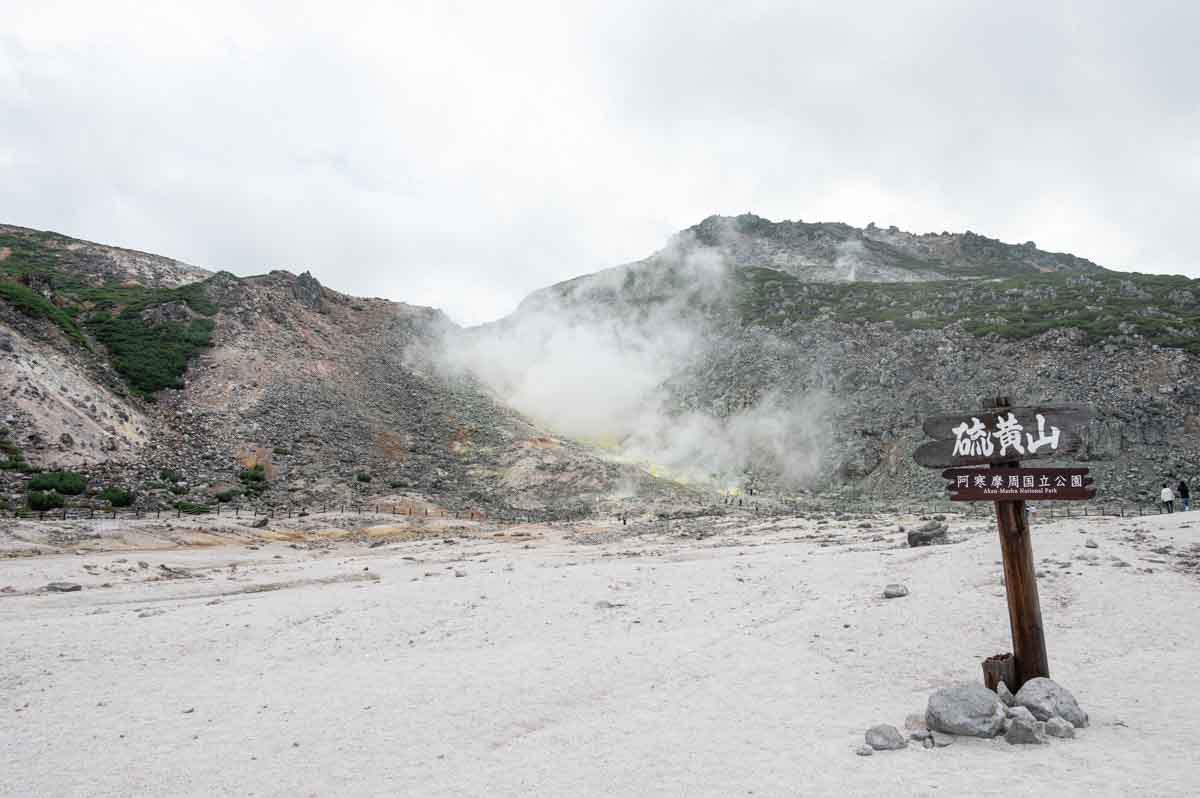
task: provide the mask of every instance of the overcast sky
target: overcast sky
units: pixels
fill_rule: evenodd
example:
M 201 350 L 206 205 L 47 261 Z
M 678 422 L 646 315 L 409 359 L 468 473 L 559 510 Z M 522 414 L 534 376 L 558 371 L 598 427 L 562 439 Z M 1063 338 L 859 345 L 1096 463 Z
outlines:
M 437 306 L 464 324 L 489 320 L 510 311 L 525 293 L 549 283 L 646 256 L 672 233 L 714 213 L 899 226 L 919 232 L 963 229 L 1081 255 L 1113 268 L 1200 274 L 1200 46 L 1200 2 L 1133 2 L 680 2 L 278 3 L 143 3 L 0 0 L 0 220 L 136 248 L 239 274 L 309 269 L 325 284 L 345 292 Z

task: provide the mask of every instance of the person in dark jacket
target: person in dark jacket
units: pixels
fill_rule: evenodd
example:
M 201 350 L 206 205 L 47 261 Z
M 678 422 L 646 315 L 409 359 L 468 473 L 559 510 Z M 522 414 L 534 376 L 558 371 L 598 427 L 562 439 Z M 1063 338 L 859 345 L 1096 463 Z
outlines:
M 1177 494 L 1181 504 L 1182 511 L 1188 511 L 1190 508 L 1190 494 L 1188 486 L 1185 481 L 1181 480 L 1178 485 L 1177 490 Z

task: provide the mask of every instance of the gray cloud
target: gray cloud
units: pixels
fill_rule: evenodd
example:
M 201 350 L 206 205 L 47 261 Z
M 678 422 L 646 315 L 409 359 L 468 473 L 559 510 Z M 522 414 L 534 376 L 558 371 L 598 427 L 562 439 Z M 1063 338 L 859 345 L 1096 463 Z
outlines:
M 546 283 L 645 256 L 673 231 L 715 212 L 898 225 L 916 231 L 966 229 L 1082 255 L 1114 268 L 1198 273 L 1191 227 L 1200 193 L 1198 6 L 1187 3 L 743 3 L 707 9 L 683 2 L 472 4 L 281 4 L 249 12 L 236 3 L 176 6 L 8 1 L 0 40 L 0 220 L 150 250 L 238 273 L 305 267 L 339 290 L 443 307 L 461 322 L 479 322 L 508 312 L 525 293 Z

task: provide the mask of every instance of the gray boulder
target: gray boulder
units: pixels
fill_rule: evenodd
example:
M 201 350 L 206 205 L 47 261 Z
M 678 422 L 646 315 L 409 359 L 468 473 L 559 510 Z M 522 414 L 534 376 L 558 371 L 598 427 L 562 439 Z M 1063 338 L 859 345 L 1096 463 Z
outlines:
M 1039 677 L 1027 681 L 1016 695 L 1017 704 L 1027 708 L 1037 720 L 1046 721 L 1055 716 L 1062 718 L 1078 728 L 1086 727 L 1089 723 L 1088 716 L 1080 707 L 1070 691 L 1048 678 Z
M 927 727 L 932 731 L 958 735 L 991 738 L 1003 732 L 1005 718 L 1004 707 L 997 695 L 980 684 L 966 684 L 937 690 L 929 699 L 926 712 Z
M 1011 744 L 1043 744 L 1047 742 L 1046 738 L 1043 732 L 1043 724 L 1037 721 L 1023 718 L 1014 718 L 1009 725 L 1005 735 L 1005 740 Z
M 907 587 L 901 584 L 896 584 L 894 583 L 886 585 L 883 594 L 885 598 L 889 599 L 903 597 L 909 594 Z
M 1008 719 L 1022 719 L 1032 722 L 1037 720 L 1027 707 L 1019 706 L 1006 707 L 1005 712 Z
M 909 546 L 914 547 L 948 543 L 948 528 L 945 524 L 935 521 L 930 521 L 920 527 L 908 531 L 907 538 Z
M 1045 724 L 1045 732 L 1051 736 L 1061 738 L 1075 738 L 1075 727 L 1069 722 L 1059 717 L 1051 717 Z
M 897 750 L 905 748 L 907 743 L 904 737 L 894 726 L 887 724 L 879 724 L 869 729 L 865 734 L 865 743 L 875 750 Z

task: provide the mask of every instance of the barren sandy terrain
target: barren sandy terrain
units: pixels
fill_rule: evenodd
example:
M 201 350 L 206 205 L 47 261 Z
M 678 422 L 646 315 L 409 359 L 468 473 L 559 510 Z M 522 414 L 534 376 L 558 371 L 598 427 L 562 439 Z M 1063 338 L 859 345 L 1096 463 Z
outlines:
M 981 521 L 951 521 L 952 544 L 910 549 L 896 526 L 913 518 L 696 520 L 638 535 L 618 527 L 458 528 L 363 533 L 338 519 L 308 518 L 306 530 L 187 529 L 81 523 L 54 531 L 60 553 L 31 555 L 43 530 L 0 531 L 9 559 L 0 560 L 0 794 L 17 796 L 580 795 L 1195 795 L 1200 788 L 1193 741 L 1200 738 L 1200 584 L 1195 573 L 1200 514 L 1040 523 L 1033 532 L 1052 675 L 1075 693 L 1092 721 L 1075 739 L 1020 747 L 998 740 L 959 739 L 951 747 L 855 755 L 866 728 L 879 722 L 902 726 L 937 687 L 979 679 L 980 659 L 1011 648 L 995 531 Z M 885 601 L 881 590 L 890 581 L 908 585 L 910 596 Z M 78 583 L 78 592 L 48 592 L 52 582 Z

